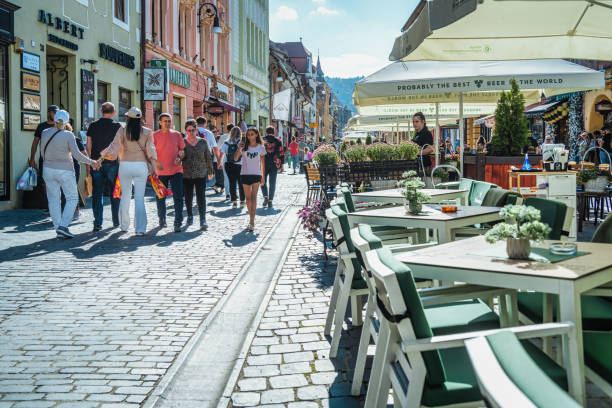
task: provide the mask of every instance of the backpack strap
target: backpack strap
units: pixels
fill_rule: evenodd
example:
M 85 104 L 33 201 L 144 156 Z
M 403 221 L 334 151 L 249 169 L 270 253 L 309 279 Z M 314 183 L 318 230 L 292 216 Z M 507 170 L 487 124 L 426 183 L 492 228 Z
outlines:
M 43 155 L 42 153 L 43 161 L 46 155 L 46 151 L 48 146 L 53 139 L 62 129 L 58 129 L 50 138 L 46 144 L 43 150 Z

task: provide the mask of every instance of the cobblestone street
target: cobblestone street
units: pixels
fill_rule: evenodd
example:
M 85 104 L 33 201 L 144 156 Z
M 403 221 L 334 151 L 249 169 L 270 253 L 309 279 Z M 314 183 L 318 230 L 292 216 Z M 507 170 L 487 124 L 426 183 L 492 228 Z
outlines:
M 110 206 L 105 206 L 105 230 L 92 234 L 92 217 L 90 208 L 81 211 L 81 218 L 70 227 L 76 238 L 66 241 L 57 240 L 49 219 L 39 211 L 11 211 L 0 214 L 0 278 L 3 288 L 0 298 L 0 407 L 119 407 L 138 406 L 149 394 L 249 258 L 256 250 L 261 240 L 278 221 L 283 209 L 295 203 L 301 203 L 304 184 L 303 175 L 280 175 L 278 181 L 274 210 L 258 210 L 255 235 L 244 231 L 249 218 L 245 209 L 233 209 L 221 196 L 208 196 L 207 219 L 210 229 L 202 234 L 194 224 L 181 233 L 173 233 L 171 228 L 158 229 L 154 198 L 147 197 L 148 233 L 143 237 L 134 236 L 133 231 L 123 234 L 110 227 Z M 171 225 L 173 213 L 171 209 L 167 223 Z

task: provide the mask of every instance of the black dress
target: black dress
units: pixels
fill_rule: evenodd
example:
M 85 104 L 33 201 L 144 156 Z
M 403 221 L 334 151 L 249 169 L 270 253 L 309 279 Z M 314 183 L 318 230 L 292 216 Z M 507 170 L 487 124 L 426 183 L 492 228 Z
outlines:
M 430 145 L 433 150 L 434 145 L 433 136 L 429 129 L 425 126 L 421 131 L 417 133 L 415 137 L 413 138 L 413 142 L 417 144 L 421 147 L 425 145 Z M 431 160 L 429 155 L 425 155 L 423 158 L 423 164 L 425 168 L 431 167 Z

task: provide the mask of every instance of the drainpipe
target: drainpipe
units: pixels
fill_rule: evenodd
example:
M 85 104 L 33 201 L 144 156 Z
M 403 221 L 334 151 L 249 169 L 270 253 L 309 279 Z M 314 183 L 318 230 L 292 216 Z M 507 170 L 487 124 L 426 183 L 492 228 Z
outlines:
M 141 6 L 141 10 L 140 21 L 141 25 L 140 34 L 140 61 L 141 59 L 140 68 L 140 108 L 146 119 L 146 113 L 144 97 L 144 77 L 145 55 L 146 28 L 146 0 L 140 0 Z M 148 124 L 151 128 L 155 127 Z M 154 125 L 155 118 L 153 122 Z

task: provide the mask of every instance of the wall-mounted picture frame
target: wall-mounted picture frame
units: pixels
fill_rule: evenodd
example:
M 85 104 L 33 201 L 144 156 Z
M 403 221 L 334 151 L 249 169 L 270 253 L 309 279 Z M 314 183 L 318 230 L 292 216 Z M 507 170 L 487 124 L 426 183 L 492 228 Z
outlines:
M 40 86 L 40 75 L 25 72 L 21 72 L 21 89 L 28 91 L 40 92 L 41 87 Z
M 22 130 L 27 131 L 35 131 L 38 125 L 40 124 L 41 120 L 41 115 L 36 113 L 34 113 L 22 112 Z
M 21 52 L 21 68 L 27 70 L 36 72 L 40 72 L 40 55 L 34 54 L 27 52 Z
M 40 112 L 41 102 L 41 95 L 39 94 L 27 92 L 22 92 L 21 105 L 21 109 L 29 111 Z

